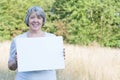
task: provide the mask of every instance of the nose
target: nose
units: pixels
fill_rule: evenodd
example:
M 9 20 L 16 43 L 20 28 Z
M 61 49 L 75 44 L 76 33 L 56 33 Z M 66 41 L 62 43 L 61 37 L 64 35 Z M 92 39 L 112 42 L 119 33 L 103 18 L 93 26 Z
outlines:
M 38 20 L 37 16 L 35 19 L 34 17 L 34 21 L 37 22 Z

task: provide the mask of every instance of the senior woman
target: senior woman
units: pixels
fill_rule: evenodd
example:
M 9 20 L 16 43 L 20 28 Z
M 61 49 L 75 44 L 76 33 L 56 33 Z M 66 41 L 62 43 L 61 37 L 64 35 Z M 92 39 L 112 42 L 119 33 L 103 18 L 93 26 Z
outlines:
M 10 54 L 8 62 L 8 66 L 10 70 L 16 70 L 17 68 L 17 59 L 16 44 L 16 39 L 22 37 L 20 38 L 33 37 L 46 37 L 55 36 L 54 34 L 46 32 L 43 32 L 41 28 L 43 27 L 41 26 L 44 26 L 46 19 L 46 17 L 44 11 L 41 7 L 37 6 L 33 6 L 29 8 L 26 15 L 25 20 L 25 24 L 29 27 L 29 31 L 26 32 L 15 37 L 12 41 L 10 49 Z M 54 70 L 41 70 L 43 71 L 38 71 L 22 72 L 17 72 L 15 80 L 56 80 L 56 71 Z

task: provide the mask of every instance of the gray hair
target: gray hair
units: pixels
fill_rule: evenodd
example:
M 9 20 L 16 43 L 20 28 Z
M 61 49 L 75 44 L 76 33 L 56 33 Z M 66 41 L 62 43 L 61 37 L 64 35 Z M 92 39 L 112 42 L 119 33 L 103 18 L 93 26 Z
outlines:
M 31 14 L 33 11 L 38 12 L 36 14 L 37 16 L 41 16 L 43 19 L 43 25 L 42 25 L 43 27 L 46 21 L 46 16 L 44 11 L 41 7 L 37 6 L 34 6 L 30 7 L 27 11 L 26 16 L 24 21 L 27 26 L 29 26 L 29 18 Z

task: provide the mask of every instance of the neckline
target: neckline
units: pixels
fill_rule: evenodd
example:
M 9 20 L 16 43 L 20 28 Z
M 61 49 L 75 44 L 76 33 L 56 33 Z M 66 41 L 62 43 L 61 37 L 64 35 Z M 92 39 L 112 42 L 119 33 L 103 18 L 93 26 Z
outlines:
M 26 37 L 29 38 L 34 38 L 45 37 L 46 35 L 46 31 L 45 33 L 44 31 L 42 36 L 34 36 L 30 37 L 29 35 L 29 31 L 27 32 L 26 33 Z

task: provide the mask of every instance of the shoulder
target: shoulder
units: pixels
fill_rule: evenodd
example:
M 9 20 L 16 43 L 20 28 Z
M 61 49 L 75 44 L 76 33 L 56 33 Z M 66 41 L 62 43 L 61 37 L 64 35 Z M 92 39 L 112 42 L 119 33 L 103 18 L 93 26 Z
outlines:
M 27 32 L 24 33 L 19 35 L 13 38 L 13 41 L 16 41 L 17 38 L 22 38 L 27 37 Z
M 45 32 L 45 37 L 56 36 L 55 34 L 51 33 Z
M 24 33 L 19 35 L 14 38 L 15 39 L 20 38 L 27 37 L 27 32 Z

